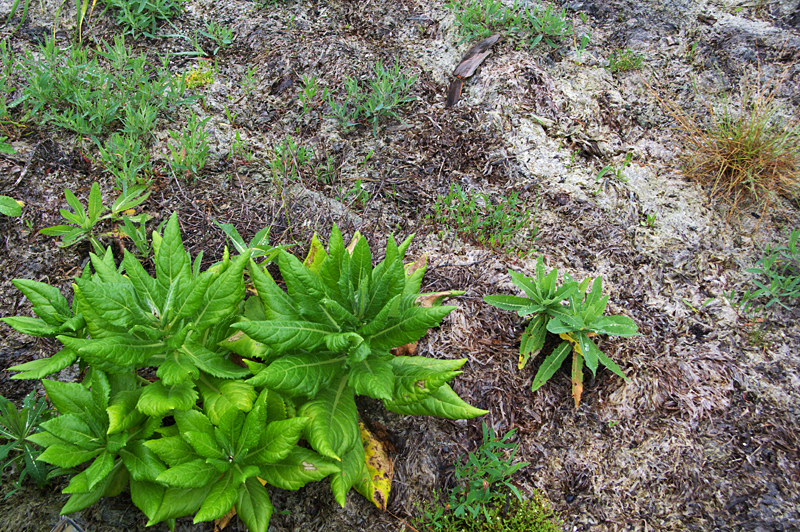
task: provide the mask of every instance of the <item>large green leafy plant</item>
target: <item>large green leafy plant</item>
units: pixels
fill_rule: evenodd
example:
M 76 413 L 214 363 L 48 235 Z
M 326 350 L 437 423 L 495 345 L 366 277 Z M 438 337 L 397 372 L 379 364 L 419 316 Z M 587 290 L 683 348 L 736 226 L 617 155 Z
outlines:
M 342 470 L 330 479 L 336 500 L 343 506 L 347 491 L 353 486 L 363 488 L 365 466 L 359 431 L 355 395 L 364 395 L 382 400 L 388 410 L 407 415 L 434 415 L 453 419 L 474 417 L 486 413 L 463 402 L 448 384 L 466 360 L 438 360 L 416 356 L 393 356 L 390 349 L 417 341 L 455 307 L 436 304 L 426 307 L 417 305 L 426 258 L 405 268 L 402 261 L 412 237 L 398 246 L 391 236 L 388 241 L 385 259 L 373 268 L 372 257 L 367 241 L 357 233 L 347 249 L 338 228 L 334 227 L 327 252 L 315 238 L 308 257 L 303 263 L 283 250 L 277 260 L 288 293 L 283 292 L 272 278 L 251 263 L 249 271 L 263 306 L 261 319 L 246 317 L 232 327 L 244 333 L 230 347 L 248 359 L 259 358 L 265 362 L 249 364 L 256 376 L 246 381 L 255 386 L 263 386 L 292 398 L 300 416 L 309 417 L 303 436 L 317 452 L 336 461 Z
M 557 268 L 546 271 L 541 255 L 536 265 L 536 276 L 532 278 L 513 271 L 509 271 L 514 284 L 523 290 L 527 297 L 504 295 L 490 295 L 483 298 L 487 303 L 505 310 L 515 311 L 521 316 L 533 315 L 522 336 L 520 348 L 519 369 L 523 368 L 531 356 L 535 356 L 543 349 L 547 332 L 559 335 L 562 341 L 545 359 L 533 380 L 532 391 L 539 389 L 559 369 L 571 350 L 573 355 L 572 368 L 572 388 L 577 409 L 583 389 L 583 368 L 584 364 L 595 374 L 600 363 L 627 381 L 626 376 L 615 362 L 603 353 L 592 340 L 594 336 L 604 334 L 626 337 L 638 335 L 638 328 L 631 318 L 623 316 L 603 316 L 609 296 L 602 296 L 602 277 L 597 277 L 593 282 L 588 278 L 579 283 L 566 274 L 564 283 L 559 285 Z
M 425 260 L 406 268 L 401 262 L 409 240 L 398 247 L 390 238 L 385 260 L 373 269 L 366 240 L 359 238 L 346 250 L 338 229 L 334 229 L 328 254 L 315 238 L 305 264 L 281 250 L 278 260 L 288 291 L 287 295 L 251 257 L 272 255 L 263 233 L 248 247 L 235 238 L 239 253 L 201 271 L 202 254 L 192 260 L 182 244 L 177 217 L 173 213 L 162 234 L 153 233 L 155 277 L 150 276 L 139 261 L 128 251 L 118 267 L 109 249 L 102 255 L 90 254 L 91 263 L 73 285 L 74 297 L 71 305 L 56 287 L 28 280 L 14 282 L 31 301 L 36 317 L 7 317 L 2 320 L 22 333 L 57 338 L 65 347 L 55 355 L 16 366 L 17 378 L 44 378 L 77 362 L 82 370 L 83 382 L 42 381 L 59 416 L 40 424 L 43 430 L 26 439 L 46 448 L 38 460 L 76 473 L 63 492 L 72 494 L 61 513 L 75 512 L 129 487 L 132 499 L 154 524 L 165 520 L 172 528 L 177 517 L 195 514 L 195 522 L 219 519 L 234 508 L 251 531 L 266 531 L 272 510 L 266 484 L 290 490 L 329 476 L 340 504 L 351 486 L 368 484 L 355 404 L 355 393 L 381 398 L 389 409 L 406 414 L 431 414 L 454 418 L 483 414 L 460 400 L 447 384 L 464 361 L 440 361 L 418 357 L 394 357 L 389 349 L 417 340 L 453 308 L 435 304 L 429 308 L 416 306 Z M 245 269 L 259 294 L 245 300 Z M 296 445 L 303 437 L 314 450 Z

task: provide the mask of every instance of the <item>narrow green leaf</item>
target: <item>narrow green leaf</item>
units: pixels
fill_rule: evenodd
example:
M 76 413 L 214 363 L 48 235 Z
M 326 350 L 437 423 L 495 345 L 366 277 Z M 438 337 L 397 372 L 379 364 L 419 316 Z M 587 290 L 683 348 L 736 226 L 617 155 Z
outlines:
M 598 364 L 598 354 L 600 351 L 592 340 L 584 333 L 577 333 L 581 352 L 588 368 L 591 370 L 593 375 L 596 375 L 596 372 Z
M 564 341 L 546 358 L 533 380 L 532 387 L 532 391 L 539 389 L 545 382 L 551 378 L 560 367 L 572 348 L 569 342 Z
M 158 249 L 155 255 L 156 271 L 156 278 L 164 293 L 168 291 L 173 280 L 182 274 L 191 276 L 190 263 L 190 259 L 183 246 L 177 215 L 173 212 L 165 228 L 162 240 Z
M 284 291 L 279 288 L 271 276 L 250 260 L 248 263 L 248 271 L 260 298 L 264 306 L 268 319 L 296 321 L 300 321 L 300 314 L 295 304 L 287 295 Z
M 527 308 L 531 305 L 532 301 L 531 299 L 507 295 L 488 295 L 484 297 L 484 301 L 495 307 L 510 311 L 514 311 L 516 312 Z
M 311 350 L 317 347 L 323 342 L 326 335 L 338 331 L 333 325 L 324 325 L 316 323 L 303 321 L 291 321 L 277 320 L 264 322 L 240 322 L 233 324 L 232 328 L 241 330 L 254 339 L 268 345 L 278 353 L 301 350 Z
M 629 337 L 639 335 L 638 328 L 634 321 L 626 316 L 612 316 L 600 317 L 589 324 L 589 329 L 600 334 L 614 335 L 624 337 Z
M 72 365 L 77 359 L 77 354 L 72 350 L 68 348 L 64 348 L 56 354 L 51 357 L 36 360 L 28 362 L 8 368 L 9 371 L 17 371 L 22 372 L 12 376 L 11 379 L 42 379 L 46 376 L 60 371 Z

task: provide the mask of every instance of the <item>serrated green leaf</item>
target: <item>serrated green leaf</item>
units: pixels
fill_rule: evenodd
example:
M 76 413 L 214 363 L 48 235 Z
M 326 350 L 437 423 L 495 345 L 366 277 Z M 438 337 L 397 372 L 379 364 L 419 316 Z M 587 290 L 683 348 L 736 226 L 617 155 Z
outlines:
M 142 367 L 151 357 L 164 352 L 164 344 L 160 341 L 156 341 L 137 338 L 131 335 L 118 335 L 97 339 L 79 339 L 61 335 L 57 337 L 64 345 L 77 352 L 79 356 L 98 368 L 113 372 L 120 372 L 132 366 Z
M 255 478 L 250 477 L 238 488 L 238 497 L 236 503 L 236 508 L 237 514 L 250 532 L 267 532 L 270 519 L 273 512 L 273 508 L 266 488 Z
M 53 326 L 49 325 L 43 320 L 35 318 L 23 316 L 16 316 L 14 317 L 8 317 L 0 318 L 0 320 L 19 332 L 26 335 L 48 338 L 56 337 L 61 331 L 60 326 Z
M 140 441 L 133 441 L 127 444 L 125 448 L 121 450 L 119 454 L 132 479 L 138 481 L 155 481 L 158 476 L 167 469 L 158 458 L 156 454 L 147 447 Z
M 180 351 L 185 356 L 196 366 L 203 371 L 215 377 L 230 379 L 244 378 L 250 374 L 249 370 L 238 365 L 229 360 L 221 353 L 212 351 L 190 339 L 185 342 Z
M 271 277 L 251 260 L 248 263 L 248 269 L 251 278 L 257 291 L 259 299 L 262 301 L 268 319 L 272 319 L 296 321 L 300 321 L 300 313 L 293 301 L 287 295 L 284 291 L 280 289 Z
M 227 270 L 214 280 L 205 292 L 200 306 L 195 313 L 195 318 L 194 322 L 196 330 L 201 331 L 228 316 L 235 311 L 238 304 L 243 300 L 245 288 L 243 274 L 244 269 L 250 259 L 249 250 L 235 259 Z
M 532 391 L 539 389 L 545 382 L 551 378 L 560 367 L 572 348 L 569 342 L 564 341 L 547 357 L 537 372 L 532 383 Z
M 425 335 L 430 328 L 438 326 L 443 318 L 457 307 L 451 306 L 440 306 L 428 308 L 412 306 L 403 311 L 400 317 L 395 320 L 390 320 L 385 328 L 372 336 L 369 340 L 373 349 L 382 350 L 388 350 L 396 346 L 415 342 Z
M 27 279 L 16 279 L 11 282 L 31 301 L 35 313 L 47 323 L 53 326 L 58 326 L 68 319 L 72 318 L 73 314 L 66 299 L 58 288 L 39 282 Z
M 311 450 L 299 447 L 294 447 L 284 460 L 275 464 L 267 464 L 260 467 L 261 477 L 271 485 L 283 489 L 296 490 L 311 482 L 318 481 L 341 470 L 338 466 Z
M 320 307 L 320 303 L 326 296 L 326 289 L 321 279 L 309 270 L 295 257 L 284 251 L 279 254 L 278 262 L 280 270 L 286 284 L 287 292 L 291 300 L 295 302 L 300 315 L 306 320 L 320 322 L 326 318 Z
M 199 375 L 199 371 L 190 358 L 184 355 L 179 350 L 169 351 L 164 360 L 159 366 L 156 374 L 165 386 L 171 386 L 180 384 L 186 381 L 196 379 Z
M 78 414 L 64 414 L 40 424 L 42 428 L 68 442 L 79 446 L 87 450 L 93 450 L 99 447 L 103 447 L 104 443 L 92 429 L 88 423 Z
M 190 382 L 186 382 L 170 387 L 165 387 L 161 382 L 157 381 L 145 387 L 137 405 L 137 409 L 141 412 L 149 416 L 158 417 L 164 416 L 172 410 L 190 410 L 195 404 L 198 397 L 198 393 L 194 388 L 194 384 Z
M 177 488 L 171 487 L 166 489 L 160 504 L 154 516 L 148 521 L 147 526 L 150 526 L 159 522 L 189 515 L 195 512 L 200 506 L 211 488 L 211 485 L 207 485 L 200 488 Z
M 147 440 L 144 444 L 147 448 L 154 452 L 163 462 L 170 466 L 176 466 L 198 458 L 198 454 L 190 444 L 177 435 L 151 440 Z
M 71 366 L 77 359 L 77 354 L 72 350 L 68 348 L 64 348 L 56 354 L 51 357 L 31 361 L 8 368 L 9 371 L 17 371 L 22 372 L 12 376 L 11 379 L 42 379 L 46 376 L 60 371 L 67 367 Z
M 208 376 L 197 383 L 202 397 L 205 411 L 212 423 L 218 424 L 221 416 L 229 409 L 235 408 L 244 412 L 250 411 L 257 396 L 254 387 L 248 383 L 237 380 L 222 380 Z
M 301 406 L 298 411 L 298 416 L 311 418 L 304 432 L 305 438 L 318 453 L 338 460 L 361 439 L 357 425 L 358 419 L 353 390 L 347 384 L 347 380 L 342 378 L 340 382 L 320 391 L 315 398 Z
M 333 356 L 329 353 L 315 353 L 313 354 L 291 355 L 285 356 L 273 362 L 262 370 L 247 382 L 255 386 L 263 386 L 283 393 L 290 397 L 301 395 L 312 397 L 316 396 L 321 387 L 326 386 L 336 374 L 340 372 L 347 359 L 347 356 Z
M 156 279 L 164 293 L 168 292 L 169 288 L 173 281 L 181 274 L 191 276 L 190 259 L 183 246 L 177 215 L 173 212 L 164 230 L 164 234 L 157 251 L 155 255 L 156 273 Z
M 488 411 L 478 409 L 464 402 L 452 389 L 448 384 L 443 384 L 433 393 L 420 402 L 401 405 L 392 402 L 384 401 L 384 404 L 388 410 L 405 415 L 428 415 L 453 419 L 468 419 L 480 416 L 488 413 Z

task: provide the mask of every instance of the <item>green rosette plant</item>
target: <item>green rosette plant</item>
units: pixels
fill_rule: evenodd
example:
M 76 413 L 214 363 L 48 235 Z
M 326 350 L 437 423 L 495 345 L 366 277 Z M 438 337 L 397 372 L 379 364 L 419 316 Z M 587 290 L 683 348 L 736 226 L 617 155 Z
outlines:
M 571 374 L 572 380 L 572 393 L 577 409 L 583 389 L 583 368 L 585 363 L 594 376 L 600 363 L 624 379 L 629 380 L 616 363 L 603 353 L 592 340 L 594 336 L 603 334 L 627 337 L 639 335 L 638 328 L 631 318 L 623 316 L 604 316 L 609 296 L 602 296 L 602 278 L 586 279 L 579 283 L 566 274 L 564 283 L 559 286 L 557 268 L 547 272 L 541 255 L 537 260 L 535 277 L 531 278 L 509 270 L 513 283 L 524 291 L 526 297 L 503 295 L 488 295 L 484 299 L 487 303 L 502 309 L 516 312 L 521 316 L 534 315 L 522 335 L 518 368 L 523 369 L 529 359 L 543 349 L 547 332 L 558 334 L 563 341 L 544 360 L 533 380 L 532 391 L 536 391 L 556 373 L 569 353 L 573 354 Z
M 252 315 L 261 315 L 260 320 L 245 316 L 231 327 L 242 331 L 226 346 L 248 359 L 258 358 L 264 362 L 249 363 L 254 376 L 246 382 L 254 386 L 263 386 L 293 399 L 299 416 L 309 418 L 302 435 L 315 451 L 338 462 L 341 472 L 331 476 L 331 485 L 336 501 L 343 506 L 349 489 L 366 481 L 364 456 L 359 431 L 355 395 L 364 395 L 382 400 L 388 410 L 407 415 L 433 415 L 455 419 L 475 417 L 486 413 L 465 403 L 447 384 L 467 360 L 439 360 L 416 356 L 395 356 L 390 352 L 393 348 L 417 341 L 455 308 L 439 304 L 441 297 L 433 296 L 434 304 L 428 307 L 418 305 L 422 277 L 426 268 L 426 258 L 406 267 L 402 262 L 412 237 L 398 246 L 392 237 L 388 238 L 386 256 L 375 268 L 367 241 L 357 233 L 346 248 L 340 230 L 334 226 L 327 252 L 316 238 L 304 263 L 285 251 L 279 254 L 278 263 L 286 288 L 285 293 L 266 272 L 250 261 L 249 271 L 263 307 L 253 310 Z

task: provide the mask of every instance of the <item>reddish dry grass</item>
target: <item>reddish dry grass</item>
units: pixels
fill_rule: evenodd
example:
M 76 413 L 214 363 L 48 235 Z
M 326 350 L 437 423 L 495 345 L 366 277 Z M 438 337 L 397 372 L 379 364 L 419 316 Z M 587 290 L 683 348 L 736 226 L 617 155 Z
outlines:
M 685 149 L 682 159 L 684 174 L 691 179 L 698 181 L 709 189 L 712 198 L 731 204 L 732 212 L 754 206 L 764 212 L 780 197 L 797 198 L 800 194 L 800 120 L 796 117 L 790 120 L 781 118 L 775 97 L 780 85 L 771 89 L 742 90 L 738 111 L 730 99 L 724 103 L 720 111 L 715 111 L 711 105 L 707 105 L 708 116 L 705 121 L 689 115 L 674 103 L 659 99 L 678 124 Z

